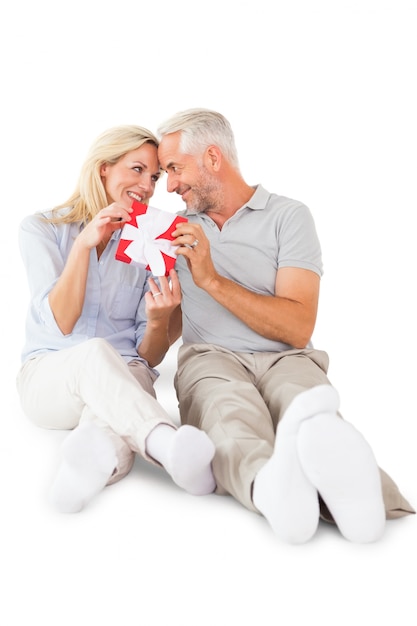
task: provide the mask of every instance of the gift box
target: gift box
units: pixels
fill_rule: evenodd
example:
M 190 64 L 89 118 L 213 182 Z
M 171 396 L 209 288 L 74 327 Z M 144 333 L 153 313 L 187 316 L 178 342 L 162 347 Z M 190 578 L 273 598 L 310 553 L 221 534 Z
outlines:
M 186 222 L 187 218 L 180 216 L 134 201 L 132 205 L 133 210 L 130 221 L 125 223 L 122 229 L 121 238 L 116 253 L 115 258 L 120 261 L 141 266 L 151 271 L 154 276 L 168 275 L 169 271 L 174 267 L 176 259 L 175 251 L 176 247 L 172 245 L 173 238 L 171 234 L 179 222 Z

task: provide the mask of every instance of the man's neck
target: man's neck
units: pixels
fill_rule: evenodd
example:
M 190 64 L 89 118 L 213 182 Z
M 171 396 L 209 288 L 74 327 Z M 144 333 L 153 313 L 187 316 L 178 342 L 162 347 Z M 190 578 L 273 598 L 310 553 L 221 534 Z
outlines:
M 248 202 L 255 192 L 254 188 L 248 185 L 243 180 L 236 184 L 228 185 L 224 190 L 222 205 L 218 210 L 213 209 L 206 212 L 206 214 L 216 223 L 220 230 L 225 222 L 229 219 L 242 207 Z

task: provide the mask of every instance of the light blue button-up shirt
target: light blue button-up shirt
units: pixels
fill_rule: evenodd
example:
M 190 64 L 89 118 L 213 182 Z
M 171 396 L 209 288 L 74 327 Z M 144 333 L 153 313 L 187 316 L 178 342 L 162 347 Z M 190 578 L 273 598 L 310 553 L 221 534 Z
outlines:
M 146 327 L 145 300 L 144 295 L 149 289 L 147 281 L 151 273 L 143 268 L 116 260 L 115 255 L 122 230 L 115 231 L 99 260 L 95 248 L 91 249 L 85 300 L 82 313 L 70 335 L 64 335 L 57 325 L 50 307 L 48 295 L 62 272 L 74 241 L 82 227 L 81 223 L 53 224 L 44 220 L 50 213 L 32 215 L 24 218 L 19 227 L 19 244 L 29 283 L 30 299 L 26 323 L 26 339 L 22 353 L 22 362 L 38 354 L 68 348 L 94 337 L 104 337 L 121 355 L 125 360 L 140 359 L 136 348 L 141 341 Z

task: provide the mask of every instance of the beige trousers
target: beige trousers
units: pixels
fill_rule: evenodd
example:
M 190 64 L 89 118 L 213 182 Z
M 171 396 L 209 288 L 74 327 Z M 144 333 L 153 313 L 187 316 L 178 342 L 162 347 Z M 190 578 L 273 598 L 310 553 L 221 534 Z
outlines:
M 204 344 L 181 345 L 178 355 L 178 369 L 175 381 L 182 423 L 192 424 L 206 431 L 216 446 L 213 468 L 217 484 L 217 493 L 229 493 L 249 509 L 255 510 L 251 495 L 253 482 L 257 473 L 272 454 L 277 426 L 287 407 L 297 394 L 318 384 L 330 384 L 327 377 L 328 357 L 325 352 L 311 349 L 289 351 L 278 353 L 235 353 L 217 346 Z M 388 519 L 415 512 L 399 491 L 397 486 L 387 474 L 381 470 L 381 477 L 384 499 Z M 321 516 L 332 522 L 330 514 L 322 502 Z
M 115 446 L 118 461 L 116 470 L 108 484 L 118 481 L 129 472 L 134 462 L 135 452 L 154 463 L 146 453 L 145 442 L 148 435 L 155 426 L 162 423 L 174 425 L 171 419 L 156 399 L 153 383 L 156 375 L 140 360 L 127 363 L 105 339 L 95 338 L 71 348 L 43 354 L 25 362 L 17 375 L 17 388 L 23 410 L 29 419 L 38 426 L 50 429 L 72 429 L 85 420 L 93 421 L 110 436 Z

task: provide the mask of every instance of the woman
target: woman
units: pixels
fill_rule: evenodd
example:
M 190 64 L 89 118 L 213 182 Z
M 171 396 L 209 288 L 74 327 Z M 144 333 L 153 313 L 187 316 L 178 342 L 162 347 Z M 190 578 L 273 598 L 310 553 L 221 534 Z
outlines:
M 19 240 L 22 257 L 27 273 L 31 297 L 26 326 L 26 339 L 17 384 L 23 410 L 36 425 L 52 429 L 73 429 L 62 445 L 62 461 L 51 490 L 51 501 L 59 511 L 78 512 L 106 485 L 118 481 L 130 471 L 136 451 L 151 462 L 162 465 L 178 485 L 196 496 L 210 493 L 216 488 L 210 464 L 215 452 L 212 442 L 202 431 L 190 426 L 176 427 L 157 401 L 153 385 L 158 375 L 155 369 L 178 334 L 170 325 L 170 315 L 180 304 L 181 294 L 176 271 L 171 269 L 169 279 L 161 275 L 156 283 L 147 270 L 115 260 L 115 253 L 124 223 L 130 219 L 132 200 L 148 203 L 160 174 L 157 152 L 157 140 L 149 130 L 137 126 L 120 126 L 104 132 L 93 144 L 81 171 L 77 188 L 68 200 L 51 211 L 26 217 L 20 225 Z

